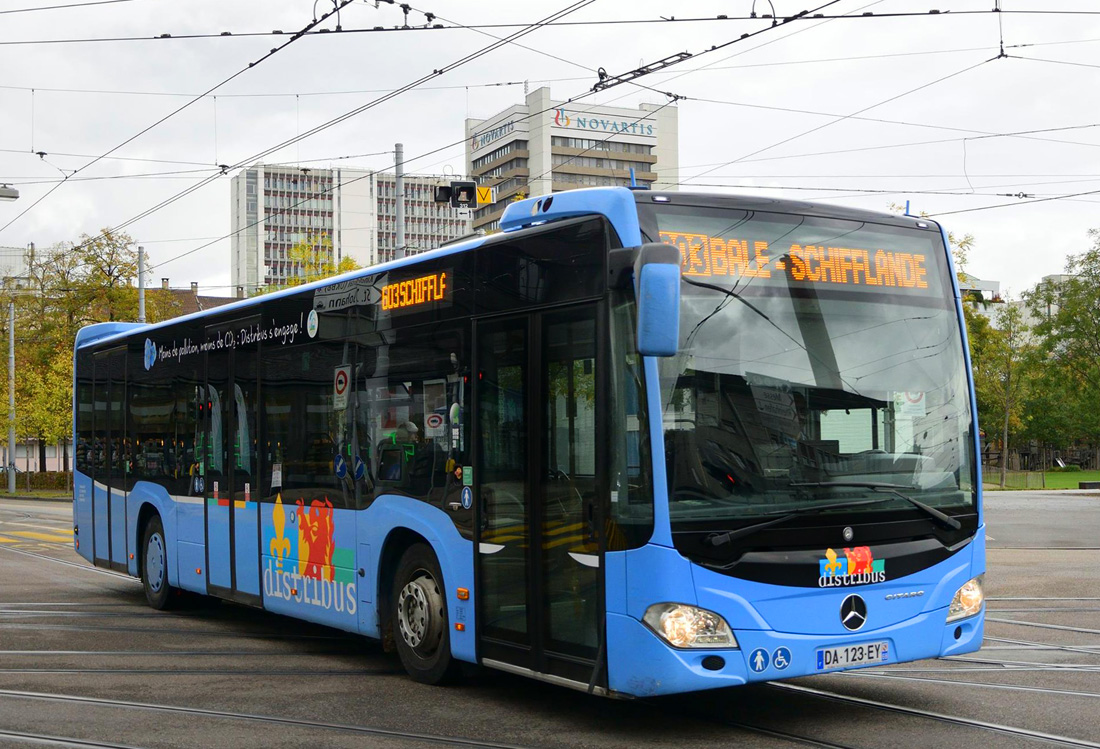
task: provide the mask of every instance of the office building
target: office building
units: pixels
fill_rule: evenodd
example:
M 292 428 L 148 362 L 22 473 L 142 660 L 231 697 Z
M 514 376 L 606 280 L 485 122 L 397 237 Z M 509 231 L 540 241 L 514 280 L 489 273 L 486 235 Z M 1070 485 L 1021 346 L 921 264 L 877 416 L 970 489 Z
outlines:
M 543 87 L 529 93 L 524 101 L 488 118 L 466 120 L 466 172 L 482 184 L 496 187 L 495 202 L 474 211 L 473 230 L 494 231 L 507 204 L 518 198 L 590 186 L 631 185 L 631 169 L 636 184 L 664 190 L 676 189 L 678 162 L 678 108 L 646 103 L 636 109 L 582 104 L 566 104 L 551 99 L 549 88 Z
M 242 170 L 232 179 L 231 198 L 232 243 L 231 278 L 234 289 L 242 286 L 247 294 L 259 287 L 282 285 L 299 274 L 299 266 L 291 256 L 291 249 L 302 240 L 329 255 L 335 265 L 347 256 L 364 268 L 396 257 L 396 175 L 356 169 L 318 169 L 281 165 L 256 165 Z M 433 203 L 434 186 L 451 178 L 407 174 L 404 178 L 405 208 L 405 250 L 409 254 L 427 250 L 471 232 L 470 219 L 445 204 Z

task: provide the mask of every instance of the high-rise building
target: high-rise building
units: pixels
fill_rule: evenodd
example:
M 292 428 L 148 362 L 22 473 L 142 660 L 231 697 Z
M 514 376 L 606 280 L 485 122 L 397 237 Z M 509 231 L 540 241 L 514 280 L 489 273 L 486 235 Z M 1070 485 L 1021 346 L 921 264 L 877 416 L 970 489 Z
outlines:
M 394 258 L 396 250 L 396 175 L 356 169 L 318 169 L 281 165 L 256 165 L 242 170 L 232 179 L 231 198 L 232 243 L 231 274 L 233 288 L 243 287 L 248 293 L 261 286 L 282 285 L 299 274 L 299 264 L 291 255 L 291 249 L 303 240 L 316 250 L 326 252 L 336 265 L 347 256 L 364 267 Z M 448 205 L 433 202 L 434 186 L 451 178 L 405 174 L 405 249 L 408 254 L 424 251 L 471 232 L 470 219 Z
M 521 194 L 525 197 L 590 186 L 631 185 L 631 169 L 635 184 L 665 190 L 676 189 L 678 162 L 678 116 L 677 107 L 643 103 L 638 109 L 565 103 L 551 99 L 549 87 L 540 88 L 530 93 L 523 104 L 514 105 L 488 119 L 466 119 L 466 171 L 481 184 L 496 187 L 495 203 L 476 209 L 473 220 L 473 230 L 495 231 L 506 205 Z

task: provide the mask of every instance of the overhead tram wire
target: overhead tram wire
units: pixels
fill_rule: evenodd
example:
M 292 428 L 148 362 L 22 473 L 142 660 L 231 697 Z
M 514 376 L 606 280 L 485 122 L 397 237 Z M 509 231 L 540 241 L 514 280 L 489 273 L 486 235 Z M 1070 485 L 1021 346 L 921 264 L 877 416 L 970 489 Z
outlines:
M 246 226 L 232 231 L 218 238 L 204 244 L 172 257 L 167 260 L 159 262 L 158 266 L 162 267 L 167 264 L 205 249 L 219 242 L 232 237 L 240 232 L 258 225 L 261 222 L 257 221 Z M 590 89 L 555 105 L 536 112 L 529 113 L 525 116 L 510 121 L 514 122 L 522 122 L 562 106 L 574 103 L 579 100 L 592 95 L 596 92 L 596 87 Z M 410 158 L 406 158 L 404 163 L 410 163 L 458 146 L 465 144 L 467 139 L 465 137 L 460 140 L 444 145 Z M 774 25 L 762 30 L 751 34 L 745 34 L 735 39 L 721 45 L 716 45 L 700 54 L 705 54 L 708 52 L 727 47 L 731 45 L 781 27 Z M 306 198 L 299 202 L 278 211 L 274 215 L 279 215 L 292 208 L 306 201 Z M 840 1 L 841 0 L 832 0 L 821 7 L 826 7 Z M 638 78 L 651 74 L 651 72 L 641 71 Z M 144 216 L 140 216 L 123 224 L 124 226 Z M 159 209 L 155 207 L 147 211 L 145 215 Z M 350 181 L 346 184 L 365 178 L 364 176 Z M 689 74 L 693 71 L 688 71 L 684 74 Z M 321 192 L 328 192 L 328 189 Z M 877 0 L 877 2 L 882 2 L 882 0 Z M 309 134 L 303 134 L 304 137 Z
M 937 18 L 985 15 L 995 13 L 1017 15 L 1088 16 L 1100 15 L 1100 11 L 1042 10 L 965 10 L 939 11 L 934 9 L 926 11 L 829 15 L 810 11 L 787 16 L 734 16 L 726 15 L 684 18 L 607 19 L 560 22 L 549 25 L 560 27 L 591 27 L 615 25 L 634 25 L 755 21 L 774 21 L 776 26 L 799 21 L 876 20 L 907 18 Z M 178 34 L 164 33 L 146 36 L 128 36 L 49 39 L 9 40 L 0 42 L 0 46 L 161 41 L 176 41 L 200 39 L 224 39 L 285 36 L 286 32 L 274 30 L 263 32 L 222 32 L 191 34 Z M 307 32 L 309 36 L 317 35 L 406 33 L 452 31 L 462 29 L 505 29 L 526 27 L 521 23 L 489 23 L 472 25 L 376 26 L 368 28 L 342 28 L 338 30 L 323 30 Z M 113 0 L 120 3 L 132 0 Z
M 191 99 L 187 102 L 107 151 L 102 155 L 85 164 L 67 176 L 72 177 L 140 137 L 191 106 L 207 95 L 235 79 L 249 70 L 269 59 L 301 38 L 305 33 L 339 12 L 344 7 L 351 4 L 352 0 L 333 0 L 333 9 L 310 22 L 283 44 L 272 49 L 257 60 L 244 67 L 210 88 L 201 95 Z M 0 232 L 5 230 L 45 200 L 65 183 L 61 181 L 45 193 L 1 227 Z
M 691 180 L 700 178 L 722 167 L 741 162 L 751 157 L 819 131 L 881 106 L 971 71 L 999 58 L 993 57 L 931 81 L 858 110 L 848 115 L 842 116 L 832 121 L 801 132 L 772 144 L 758 149 L 738 158 L 730 160 L 696 175 L 682 179 L 675 185 L 682 185 Z
M 1093 190 L 1083 192 L 1018 201 L 1014 203 L 1004 203 L 986 206 L 972 208 L 938 212 L 928 215 L 934 217 L 967 213 L 1010 207 L 1016 207 L 1038 203 L 1065 200 L 1087 196 L 1100 194 L 1100 190 Z
M 989 46 L 931 50 L 923 50 L 880 54 L 779 61 L 724 66 L 713 64 L 676 74 L 677 77 L 695 72 L 713 72 L 717 71 L 861 61 L 984 51 Z M 5 85 L 0 83 L 0 90 L 6 90 L 49 93 L 116 95 L 162 97 L 195 97 L 194 92 L 145 91 L 110 89 L 92 89 Z M 391 89 L 349 89 L 328 91 L 294 91 L 238 93 L 219 93 L 216 98 L 248 98 L 315 97 L 384 93 Z M 486 88 L 524 85 L 525 81 L 519 80 L 418 87 L 417 91 L 458 90 L 470 88 Z M 1100 42 L 1100 38 L 1065 40 L 1004 45 L 1006 49 L 1016 49 L 1029 47 L 1095 43 Z M 1010 58 L 1089 67 L 1100 67 L 1086 64 L 1026 57 L 1009 54 Z M 582 76 L 534 79 L 541 82 L 572 82 L 590 80 Z M 551 54 L 521 45 L 515 45 L 545 55 Z M 666 71 L 654 71 L 651 75 L 667 75 Z M 554 58 L 577 65 L 567 58 Z
M 595 2 L 595 0 L 578 0 L 573 3 L 516 33 L 467 55 L 384 95 L 334 118 L 305 132 L 237 162 L 233 166 L 225 165 L 222 169 L 221 174 L 246 165 L 307 138 L 396 97 L 418 86 L 425 81 L 431 80 L 494 51 L 514 38 L 519 38 L 537 30 L 548 21 L 563 17 Z M 217 174 L 183 190 L 108 230 L 116 232 L 170 205 L 216 180 Z M 85 245 L 102 237 L 102 233 L 85 241 Z
M 75 8 L 116 4 L 121 3 L 132 2 L 135 0 L 93 0 L 89 2 L 61 4 L 57 5 L 19 8 L 0 11 L 0 15 L 13 14 Z

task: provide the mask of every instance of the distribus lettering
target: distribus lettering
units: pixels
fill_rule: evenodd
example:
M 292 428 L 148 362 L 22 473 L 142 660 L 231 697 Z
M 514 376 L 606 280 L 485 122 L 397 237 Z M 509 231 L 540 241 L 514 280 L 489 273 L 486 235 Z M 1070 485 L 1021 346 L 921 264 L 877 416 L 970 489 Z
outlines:
M 774 258 L 767 242 L 744 239 L 712 237 L 707 235 L 682 232 L 660 232 L 661 240 L 679 248 L 682 255 L 682 272 L 687 277 L 736 277 L 771 278 L 773 271 L 789 271 L 789 277 L 798 282 L 918 289 L 928 289 L 926 258 L 924 254 L 855 248 L 792 244 L 783 257 Z

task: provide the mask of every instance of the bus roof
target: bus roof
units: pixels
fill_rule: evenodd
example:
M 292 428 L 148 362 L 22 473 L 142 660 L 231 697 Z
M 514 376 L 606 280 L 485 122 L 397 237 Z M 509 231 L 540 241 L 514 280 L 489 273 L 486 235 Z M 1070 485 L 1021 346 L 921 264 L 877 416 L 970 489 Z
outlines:
M 507 241 L 517 232 L 572 217 L 602 215 L 608 220 L 626 247 L 642 242 L 638 206 L 650 204 L 687 205 L 745 210 L 755 210 L 853 220 L 939 231 L 939 226 L 934 220 L 827 204 L 743 195 L 630 189 L 625 187 L 596 187 L 579 189 L 530 198 L 509 204 L 501 216 L 501 234 L 474 237 L 411 256 L 348 272 L 344 274 L 246 299 L 148 325 L 129 323 L 99 323 L 87 326 L 78 333 L 75 343 L 76 348 L 126 338 L 137 330 L 149 331 L 196 319 L 252 308 L 264 302 L 346 281 L 408 266 L 426 260 L 463 252 L 484 245 Z

